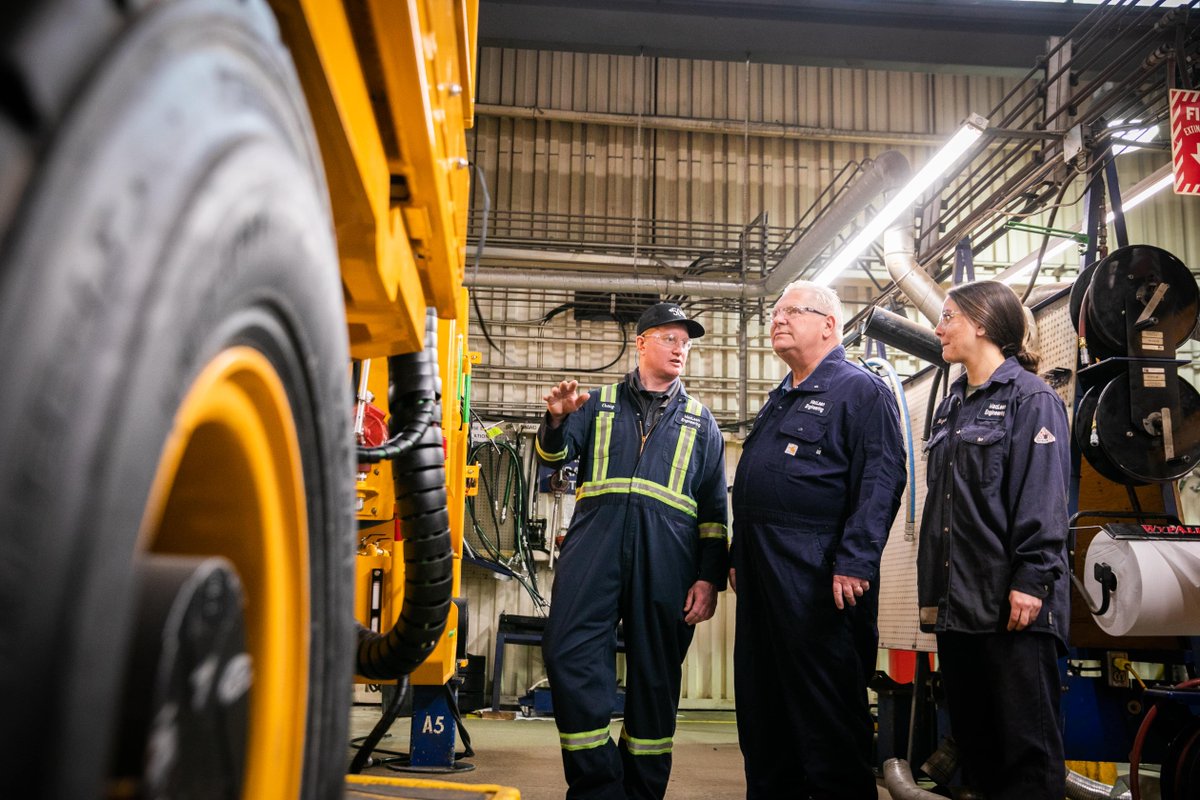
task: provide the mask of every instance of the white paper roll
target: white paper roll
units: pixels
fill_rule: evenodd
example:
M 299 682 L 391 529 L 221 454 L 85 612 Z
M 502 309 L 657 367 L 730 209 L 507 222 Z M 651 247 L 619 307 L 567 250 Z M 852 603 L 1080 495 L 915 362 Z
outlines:
M 1100 532 L 1093 540 L 1088 549 L 1082 581 L 1095 608 L 1101 605 L 1101 586 L 1093 577 L 1095 563 L 1107 563 L 1117 578 L 1117 589 L 1111 594 L 1110 607 L 1104 615 L 1094 617 L 1101 628 L 1110 635 L 1200 635 L 1200 541 L 1118 540 Z

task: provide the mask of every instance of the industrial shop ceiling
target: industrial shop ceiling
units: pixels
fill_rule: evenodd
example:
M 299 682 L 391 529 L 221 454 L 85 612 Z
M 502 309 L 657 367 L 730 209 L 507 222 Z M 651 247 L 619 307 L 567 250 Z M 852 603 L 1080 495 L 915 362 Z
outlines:
M 835 85 L 855 90 L 882 73 L 802 67 L 757 68 L 744 51 L 724 64 L 682 65 L 668 57 L 582 55 L 566 41 L 559 51 L 508 50 L 494 12 L 524 14 L 522 3 L 483 0 L 484 62 L 495 68 L 481 84 L 472 159 L 498 201 L 486 207 L 478 181 L 472 204 L 467 280 L 474 294 L 473 326 L 485 358 L 476 375 L 480 409 L 534 418 L 544 384 L 583 367 L 591 384 L 618 376 L 632 363 L 628 337 L 616 323 L 591 318 L 623 313 L 610 295 L 649 293 L 681 302 L 711 330 L 688 364 L 722 422 L 741 423 L 758 394 L 778 379 L 764 341 L 761 291 L 781 264 L 796 268 L 790 277 L 813 278 L 883 204 L 875 199 L 830 237 L 808 237 L 891 146 L 902 148 L 915 172 L 960 125 L 941 112 L 953 93 L 934 94 L 938 107 L 902 117 L 909 140 L 838 145 L 836 137 L 856 131 L 854 115 L 829 118 L 826 104 L 796 105 L 805 86 L 827 98 Z M 1107 165 L 1117 169 L 1134 239 L 1171 249 L 1195 270 L 1198 247 L 1186 217 L 1195 213 L 1195 198 L 1174 198 L 1159 172 L 1170 169 L 1168 89 L 1200 82 L 1200 26 L 1195 25 L 1196 4 L 992 2 L 974 3 L 873 3 L 881 12 L 861 24 L 907 16 L 908 24 L 937 24 L 943 38 L 968 40 L 990 14 L 989 36 L 1030 36 L 1038 49 L 1022 56 L 1025 69 L 978 95 L 987 107 L 954 109 L 960 122 L 975 112 L 987 122 L 982 137 L 914 207 L 918 264 L 945 285 L 952 280 L 963 242 L 974 249 L 975 277 L 988 277 L 1017 264 L 1022 271 L 1007 276 L 1018 291 L 1075 277 L 1081 260 L 1069 237 L 1082 220 L 1087 192 L 1104 182 Z M 523 32 L 548 46 L 564 16 L 593 15 L 598 24 L 583 28 L 591 42 L 619 43 L 618 33 L 599 24 L 614 14 L 632 36 L 659 22 L 652 8 L 692 20 L 699 11 L 734 14 L 730 3 L 604 3 L 540 0 L 544 23 Z M 912 313 L 893 288 L 878 247 L 869 250 L 834 284 L 850 306 L 851 325 L 872 305 Z M 737 3 L 744 20 L 761 36 L 771 35 L 767 12 L 798 17 L 867 5 L 845 0 L 832 3 Z M 671 142 L 682 142 L 702 159 L 720 152 L 724 167 L 697 174 L 720 184 L 697 183 L 664 157 Z M 703 216 L 704 208 L 662 202 L 685 184 L 689 191 L 733 192 L 742 208 Z M 693 109 L 669 92 L 705 92 L 704 76 L 738 99 Z M 795 202 L 775 187 L 785 176 L 799 176 L 814 163 L 818 168 Z M 926 82 L 907 80 L 881 84 L 917 92 L 941 79 L 932 74 Z M 572 208 L 550 201 L 572 199 L 565 181 L 588 186 Z M 593 151 L 609 171 L 576 169 Z M 788 90 L 766 95 L 766 82 L 786 80 Z M 698 118 L 713 108 L 729 119 Z M 749 179 L 776 181 L 766 189 Z M 1107 249 L 1118 246 L 1113 227 Z M 1039 10 L 1054 12 L 1038 23 Z

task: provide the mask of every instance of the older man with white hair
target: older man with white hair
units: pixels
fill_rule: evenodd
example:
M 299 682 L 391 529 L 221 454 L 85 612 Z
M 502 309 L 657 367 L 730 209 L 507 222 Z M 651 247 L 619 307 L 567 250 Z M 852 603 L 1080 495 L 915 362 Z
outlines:
M 865 685 L 876 663 L 879 561 L 906 482 L 904 453 L 895 398 L 878 376 L 847 360 L 841 341 L 844 311 L 833 290 L 804 280 L 790 284 L 772 309 L 771 346 L 790 371 L 769 396 L 743 446 L 733 488 L 733 529 L 731 582 L 738 596 L 735 650 L 735 683 L 739 737 L 745 764 L 748 800 L 782 798 L 875 800 L 877 793 L 871 760 L 872 726 Z

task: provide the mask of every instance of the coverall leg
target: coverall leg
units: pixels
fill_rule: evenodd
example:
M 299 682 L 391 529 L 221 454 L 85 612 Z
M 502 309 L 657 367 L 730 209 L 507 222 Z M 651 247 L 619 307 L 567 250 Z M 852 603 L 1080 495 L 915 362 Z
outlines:
M 661 800 L 665 794 L 672 765 L 672 751 L 681 682 L 682 664 L 695 630 L 683 622 L 683 607 L 695 574 L 694 543 L 682 544 L 665 525 L 646 522 L 641 526 L 630 526 L 626 533 L 627 575 L 622 611 L 626 648 L 626 695 L 624 725 L 619 748 L 624 767 L 624 783 L 627 797 L 633 800 Z
M 805 796 L 820 800 L 875 800 L 878 795 L 871 763 L 872 726 L 866 694 L 866 681 L 874 665 L 876 587 L 854 605 L 838 611 L 832 597 L 832 551 L 838 532 L 792 521 L 782 525 L 779 520 L 747 520 L 744 526 L 735 519 L 735 537 L 743 536 L 738 545 L 738 582 L 739 606 L 735 662 L 739 730 L 763 725 L 742 748 L 746 758 L 748 800 Z M 775 660 L 774 671 L 757 665 L 761 660 Z M 803 784 L 797 785 L 796 759 L 802 768 Z M 746 688 L 748 674 L 755 685 Z M 749 603 L 742 609 L 744 592 Z
M 1056 643 L 1051 633 L 1027 632 L 986 634 L 938 633 L 938 650 L 952 731 L 959 748 L 964 780 L 969 787 L 985 792 L 989 800 L 1057 800 L 1065 795 L 1064 757 L 1059 716 L 1060 687 Z
M 621 591 L 620 531 L 591 529 L 583 536 L 567 537 L 559 560 L 551 611 L 543 638 L 542 647 L 562 749 L 564 771 L 568 784 L 567 798 L 583 800 L 624 800 L 621 759 L 609 733 L 616 683 L 615 667 L 616 637 Z

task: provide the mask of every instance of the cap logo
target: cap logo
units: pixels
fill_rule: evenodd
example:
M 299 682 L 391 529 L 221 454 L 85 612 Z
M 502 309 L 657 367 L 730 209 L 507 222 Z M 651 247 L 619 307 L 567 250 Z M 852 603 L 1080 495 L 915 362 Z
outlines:
M 684 314 L 680 308 L 672 306 L 667 309 L 671 315 L 680 318 L 684 318 Z

